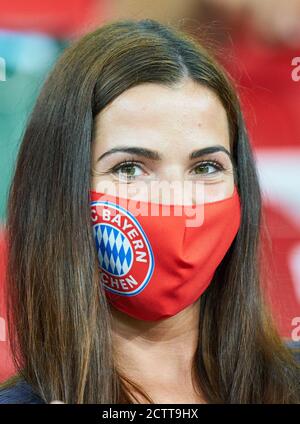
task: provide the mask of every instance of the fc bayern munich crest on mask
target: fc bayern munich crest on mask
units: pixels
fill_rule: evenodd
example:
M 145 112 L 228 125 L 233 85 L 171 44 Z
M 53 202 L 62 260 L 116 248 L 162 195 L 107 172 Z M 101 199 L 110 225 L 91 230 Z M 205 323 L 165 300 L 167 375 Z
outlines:
M 127 210 L 119 205 L 108 201 L 99 201 L 91 202 L 91 210 L 93 230 L 99 264 L 101 282 L 108 291 L 124 296 L 134 296 L 141 292 L 146 286 L 150 280 L 153 273 L 154 265 L 154 258 L 152 248 L 146 235 L 136 217 Z

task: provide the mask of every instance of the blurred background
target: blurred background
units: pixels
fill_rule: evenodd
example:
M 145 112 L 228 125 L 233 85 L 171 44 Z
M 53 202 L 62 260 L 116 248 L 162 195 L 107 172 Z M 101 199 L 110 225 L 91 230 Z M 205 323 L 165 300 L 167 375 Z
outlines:
M 13 0 L 9 2 L 0 0 L 0 231 L 0 382 L 14 372 L 10 358 L 5 323 L 5 309 L 3 297 L 6 257 L 5 234 L 6 204 L 9 185 L 14 169 L 17 152 L 27 120 L 42 84 L 55 61 L 71 42 L 85 33 L 112 20 L 127 18 L 135 19 L 152 18 L 168 24 L 180 24 L 181 28 L 195 36 L 213 52 L 234 80 L 239 93 L 258 167 L 264 199 L 264 210 L 266 223 L 272 244 L 270 249 L 266 248 L 268 263 L 266 270 L 269 275 L 265 290 L 281 335 L 285 339 L 300 340 L 300 102 L 300 0 L 62 0 Z

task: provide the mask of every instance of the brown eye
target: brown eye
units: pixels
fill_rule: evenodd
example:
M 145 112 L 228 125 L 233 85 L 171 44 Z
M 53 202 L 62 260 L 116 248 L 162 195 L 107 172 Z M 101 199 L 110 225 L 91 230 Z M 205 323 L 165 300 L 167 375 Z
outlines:
M 138 164 L 134 162 L 123 162 L 117 166 L 112 169 L 112 172 L 116 175 L 124 179 L 133 179 L 141 175 L 143 175 L 143 172 L 139 164 Z
M 220 171 L 224 170 L 224 168 L 219 162 L 215 161 L 203 161 L 195 167 L 193 169 L 196 174 L 201 175 L 209 175 L 214 174 Z

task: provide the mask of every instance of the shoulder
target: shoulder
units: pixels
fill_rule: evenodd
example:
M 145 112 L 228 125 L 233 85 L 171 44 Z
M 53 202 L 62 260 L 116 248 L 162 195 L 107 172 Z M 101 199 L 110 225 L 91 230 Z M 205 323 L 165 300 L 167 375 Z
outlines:
M 24 379 L 20 379 L 19 381 L 8 387 L 0 389 L 0 404 L 44 404 L 45 402 L 39 395 L 35 393 L 33 389 Z
M 300 341 L 292 341 L 290 340 L 286 342 L 286 346 L 290 349 L 296 360 L 299 364 L 300 366 Z

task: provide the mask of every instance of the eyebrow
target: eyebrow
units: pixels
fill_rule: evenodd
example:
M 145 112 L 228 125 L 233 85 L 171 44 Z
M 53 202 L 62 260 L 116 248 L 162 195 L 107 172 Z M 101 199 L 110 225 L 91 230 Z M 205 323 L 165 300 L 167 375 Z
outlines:
M 156 151 L 150 149 L 138 147 L 125 146 L 120 148 L 116 147 L 109 150 L 102 154 L 97 160 L 97 162 L 107 156 L 112 154 L 121 152 L 122 153 L 128 153 L 132 154 L 149 159 L 157 161 L 162 159 L 162 156 Z M 231 154 L 224 146 L 220 145 L 215 145 L 204 148 L 196 150 L 190 153 L 189 160 L 196 159 L 207 154 L 215 153 L 220 151 L 226 153 L 229 157 L 233 163 L 233 159 Z

